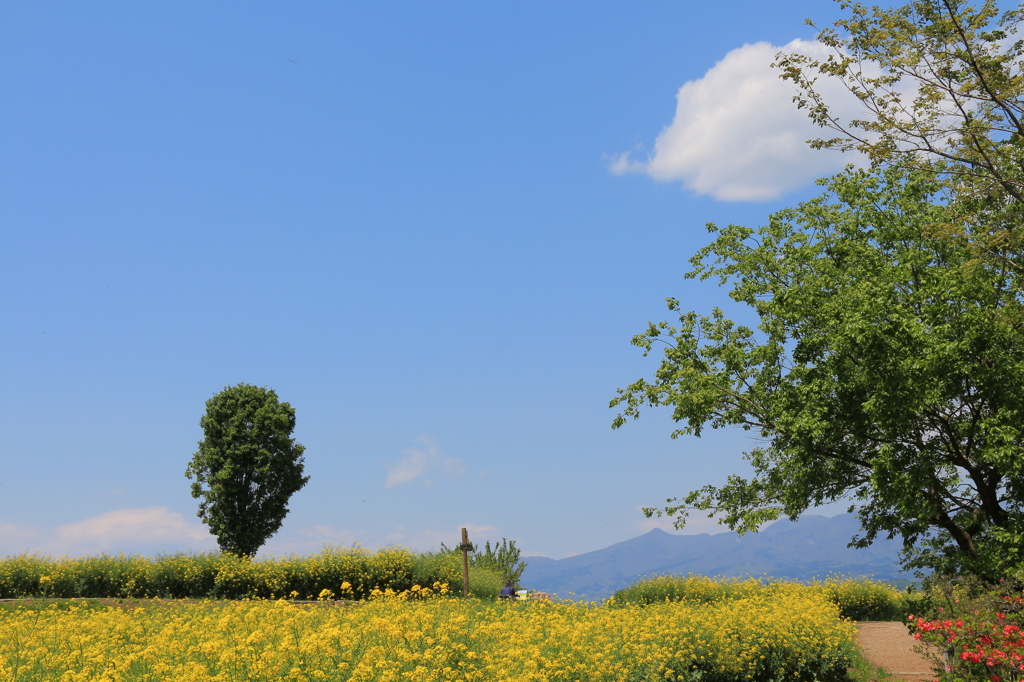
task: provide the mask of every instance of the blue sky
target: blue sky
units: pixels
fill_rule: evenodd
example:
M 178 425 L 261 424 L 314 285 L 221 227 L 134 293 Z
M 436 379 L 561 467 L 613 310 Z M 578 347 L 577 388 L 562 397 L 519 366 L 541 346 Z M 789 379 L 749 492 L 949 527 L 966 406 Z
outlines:
M 657 411 L 615 432 L 608 403 L 621 388 L 657 367 L 628 343 L 649 321 L 665 319 L 664 298 L 673 296 L 695 311 L 729 303 L 721 289 L 683 278 L 691 254 L 707 242 L 706 221 L 757 225 L 770 213 L 814 194 L 812 180 L 852 160 L 804 148 L 813 133 L 767 65 L 779 45 L 815 51 L 807 16 L 825 25 L 839 15 L 836 3 L 804 2 L 174 3 L 0 3 L 0 391 L 0 553 L 186 552 L 216 547 L 199 521 L 184 470 L 202 434 L 198 424 L 208 397 L 239 381 L 271 387 L 295 408 L 310 483 L 294 497 L 284 527 L 264 548 L 273 553 L 318 551 L 324 543 L 435 548 L 467 525 L 474 540 L 514 538 L 526 553 L 560 557 L 604 547 L 652 528 L 639 509 L 742 470 L 746 436 L 728 431 L 673 442 L 669 414 Z

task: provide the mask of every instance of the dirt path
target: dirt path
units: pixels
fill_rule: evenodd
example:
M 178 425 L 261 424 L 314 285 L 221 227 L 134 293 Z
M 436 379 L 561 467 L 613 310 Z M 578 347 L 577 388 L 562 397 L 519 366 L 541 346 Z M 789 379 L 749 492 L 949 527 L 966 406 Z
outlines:
M 858 643 L 866 659 L 872 666 L 884 668 L 894 679 L 909 682 L 921 682 L 935 680 L 936 675 L 929 660 L 913 650 L 918 643 L 909 632 L 906 626 L 899 622 L 863 622 L 858 627 Z

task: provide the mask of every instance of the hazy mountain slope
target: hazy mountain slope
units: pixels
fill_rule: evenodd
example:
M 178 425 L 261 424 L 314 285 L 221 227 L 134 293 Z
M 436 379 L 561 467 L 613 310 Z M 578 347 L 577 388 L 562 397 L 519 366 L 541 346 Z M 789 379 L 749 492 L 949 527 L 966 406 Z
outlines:
M 859 527 L 851 513 L 834 517 L 804 516 L 798 522 L 780 521 L 759 533 L 742 536 L 729 532 L 712 535 L 675 535 L 656 529 L 638 537 L 592 552 L 558 560 L 541 557 L 530 557 L 522 578 L 524 587 L 560 594 L 602 598 L 646 575 L 670 573 L 681 574 L 691 573 L 715 576 L 768 575 L 781 578 L 802 579 L 825 576 L 832 572 L 853 576 L 872 575 L 879 579 L 908 578 L 898 570 L 897 555 L 901 545 L 895 541 L 880 541 L 865 549 L 851 549 L 846 546 Z

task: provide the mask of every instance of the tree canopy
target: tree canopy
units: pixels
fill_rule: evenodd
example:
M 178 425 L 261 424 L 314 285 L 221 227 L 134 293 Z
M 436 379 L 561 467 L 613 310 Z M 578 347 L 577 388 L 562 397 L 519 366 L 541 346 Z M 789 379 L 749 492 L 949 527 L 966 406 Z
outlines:
M 186 471 L 186 477 L 196 480 L 191 485 L 192 496 L 201 500 L 197 514 L 217 538 L 220 550 L 242 556 L 253 556 L 266 541 L 278 531 L 288 511 L 287 502 L 310 478 L 303 476 L 303 446 L 290 437 L 295 427 L 295 411 L 287 402 L 281 403 L 273 390 L 242 383 L 225 389 L 206 402 L 206 414 L 199 420 L 205 436 Z
M 966 235 L 980 253 L 1008 261 L 1020 275 L 1024 270 L 1024 74 L 1024 43 L 1015 37 L 1024 7 L 1001 13 L 993 0 L 974 6 L 963 0 L 916 0 L 895 8 L 866 7 L 858 3 L 839 2 L 850 16 L 819 32 L 818 39 L 833 51 L 824 61 L 796 53 L 777 55 L 783 77 L 792 81 L 800 92 L 794 99 L 819 125 L 839 135 L 813 141 L 814 147 L 863 151 L 874 165 L 889 164 L 920 170 L 943 187 L 945 201 L 958 210 L 947 213 L 943 223 L 927 226 L 932 231 Z M 840 80 L 864 105 L 863 116 L 844 120 L 816 85 L 821 78 Z
M 1024 358 L 1018 314 L 1003 314 L 1021 305 L 1005 262 L 974 260 L 967 236 L 930 237 L 926 226 L 947 221 L 952 208 L 935 199 L 942 186 L 931 174 L 890 169 L 873 173 L 851 170 L 822 182 L 827 191 L 818 198 L 774 214 L 761 229 L 707 226 L 716 239 L 694 256 L 689 276 L 731 284 L 730 297 L 750 308 L 759 321 L 756 330 L 735 323 L 717 308 L 707 315 L 683 311 L 679 302 L 669 298 L 669 309 L 678 315 L 678 324 L 653 323 L 632 341 L 646 354 L 663 345 L 663 358 L 652 380 L 642 379 L 625 388 L 610 404 L 622 410 L 613 424 L 617 429 L 647 406 L 667 406 L 680 426 L 672 435 L 700 435 L 703 429 L 736 426 L 753 431 L 762 443 L 745 454 L 754 471 L 750 477 L 731 475 L 723 486 L 705 486 L 648 513 L 677 515 L 680 525 L 692 509 L 716 513 L 730 527 L 744 532 L 783 515 L 795 518 L 812 506 L 846 500 L 859 515 L 863 531 L 854 541 L 862 547 L 880 535 L 903 537 L 907 566 L 997 575 L 1005 564 L 1019 563 L 1024 542 L 1024 419 Z

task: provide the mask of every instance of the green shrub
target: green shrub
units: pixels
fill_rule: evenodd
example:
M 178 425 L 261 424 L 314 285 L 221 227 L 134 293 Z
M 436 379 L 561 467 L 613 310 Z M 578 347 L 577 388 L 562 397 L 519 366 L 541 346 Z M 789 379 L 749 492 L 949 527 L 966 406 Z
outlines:
M 926 592 L 932 601 L 910 619 L 911 628 L 922 642 L 932 645 L 925 650 L 944 672 L 938 676 L 942 682 L 958 682 L 998 680 L 1021 680 L 1024 669 L 1024 582 L 1012 577 L 995 582 L 985 581 L 973 576 L 933 576 L 927 581 Z
M 902 591 L 885 583 L 867 579 L 850 579 L 837 576 L 804 584 L 788 581 L 747 578 L 712 578 L 696 575 L 679 576 L 669 575 L 646 578 L 615 593 L 612 600 L 614 604 L 635 604 L 644 605 L 667 602 L 710 603 L 747 598 L 756 594 L 795 591 L 810 591 L 819 593 L 839 608 L 842 617 L 853 620 L 903 620 L 919 606 L 925 597 L 917 593 Z
M 402 548 L 389 548 L 373 553 L 357 548 L 326 548 L 317 555 L 276 557 L 254 560 L 221 553 L 180 554 L 151 558 L 125 555 L 54 559 L 48 556 L 24 554 L 0 560 L 0 598 L 36 597 L 85 598 L 118 597 L 130 598 L 147 597 L 202 599 L 279 598 L 316 599 L 326 590 L 336 598 L 361 600 L 368 597 L 374 589 L 402 592 L 415 586 L 430 587 L 444 585 L 451 595 L 462 594 L 461 564 L 458 556 L 439 554 L 418 555 Z M 473 596 L 485 599 L 496 597 L 501 588 L 501 577 L 497 572 L 476 566 L 471 571 L 470 587 Z
M 809 586 L 824 590 L 825 597 L 838 606 L 843 617 L 859 621 L 903 621 L 926 601 L 926 596 L 911 589 L 900 590 L 886 583 L 869 579 L 854 579 L 831 576 L 825 580 L 811 583 Z

